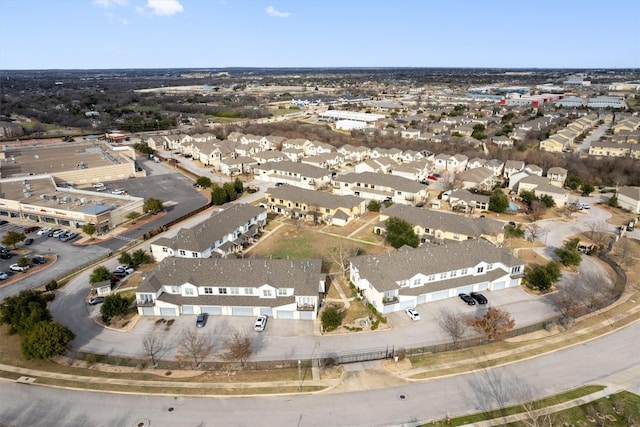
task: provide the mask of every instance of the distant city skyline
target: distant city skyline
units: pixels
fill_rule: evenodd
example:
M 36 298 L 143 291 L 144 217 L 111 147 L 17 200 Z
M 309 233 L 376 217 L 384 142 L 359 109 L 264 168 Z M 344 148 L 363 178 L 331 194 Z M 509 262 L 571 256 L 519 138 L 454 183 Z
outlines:
M 182 0 L 0 0 L 0 70 L 51 69 L 210 68 L 256 67 L 260 68 L 423 67 L 507 68 L 640 68 L 640 33 L 637 22 L 640 11 L 640 0 L 554 0 Z

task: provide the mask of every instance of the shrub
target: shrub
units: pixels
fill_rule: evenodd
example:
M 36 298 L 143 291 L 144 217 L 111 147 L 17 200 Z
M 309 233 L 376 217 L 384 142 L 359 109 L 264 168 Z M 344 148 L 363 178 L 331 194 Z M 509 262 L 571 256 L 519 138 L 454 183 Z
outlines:
M 324 332 L 330 332 L 337 329 L 341 324 L 345 313 L 340 312 L 336 306 L 330 305 L 326 306 L 322 313 L 321 318 L 322 328 Z

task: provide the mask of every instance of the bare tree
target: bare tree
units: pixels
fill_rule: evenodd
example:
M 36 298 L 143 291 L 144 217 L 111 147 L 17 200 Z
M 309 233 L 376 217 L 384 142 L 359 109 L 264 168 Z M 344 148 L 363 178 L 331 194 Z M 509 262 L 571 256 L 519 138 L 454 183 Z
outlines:
M 577 201 L 569 203 L 566 203 L 563 209 L 564 214 L 568 217 L 566 218 L 571 218 L 575 212 L 576 213 L 579 210 L 577 206 Z
M 615 288 L 606 275 L 601 275 L 594 273 L 583 273 L 556 285 L 558 290 L 550 296 L 550 301 L 560 312 L 564 317 L 574 317 L 583 309 L 593 310 L 603 307 L 612 296 Z
M 601 246 L 605 244 L 607 240 L 607 234 L 608 236 L 607 228 L 606 224 L 602 222 L 593 221 L 586 224 L 590 230 L 590 238 L 596 245 Z
M 208 334 L 203 334 L 191 329 L 184 329 L 181 334 L 178 346 L 178 360 L 188 359 L 193 361 L 193 366 L 197 368 L 206 357 L 212 352 L 213 346 L 211 338 Z
M 541 201 L 537 200 L 533 200 L 530 206 L 528 211 L 528 215 L 529 219 L 533 222 L 540 220 L 545 214 L 547 209 L 545 205 Z
M 489 307 L 485 315 L 478 317 L 472 317 L 467 320 L 467 324 L 473 328 L 479 333 L 485 336 L 488 341 L 503 339 L 507 334 L 507 332 L 515 327 L 515 322 L 508 312 L 494 307 Z
M 227 352 L 224 356 L 225 359 L 230 360 L 235 360 L 240 362 L 243 369 L 246 362 L 251 356 L 253 353 L 253 344 L 252 339 L 249 333 L 236 330 L 234 330 L 225 342 Z
M 535 222 L 530 223 L 525 225 L 525 230 L 529 233 L 531 242 L 532 241 L 534 241 L 547 232 L 548 231 Z
M 167 349 L 167 347 L 161 337 L 157 334 L 149 333 L 143 337 L 142 342 L 142 350 L 143 356 L 147 357 L 151 359 L 152 367 L 157 367 L 157 362 L 160 357 Z
M 331 248 L 330 252 L 331 258 L 336 264 L 340 267 L 342 276 L 346 278 L 348 277 L 350 268 L 350 258 L 357 255 L 360 249 L 351 243 L 347 243 L 341 240 L 339 245 Z
M 467 317 L 459 311 L 447 308 L 443 308 L 439 311 L 440 317 L 437 324 L 447 333 L 452 340 L 453 348 L 457 348 L 458 341 L 463 337 L 468 328 L 467 321 Z

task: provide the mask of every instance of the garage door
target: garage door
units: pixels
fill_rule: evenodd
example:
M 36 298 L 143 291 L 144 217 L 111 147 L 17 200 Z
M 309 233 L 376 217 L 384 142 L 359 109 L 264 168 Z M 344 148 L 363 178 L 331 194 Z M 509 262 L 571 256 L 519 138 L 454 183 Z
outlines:
M 253 307 L 232 307 L 232 313 L 233 315 L 244 316 L 253 316 L 254 312 Z
M 149 316 L 155 315 L 155 312 L 153 307 L 143 307 L 142 310 L 142 314 L 145 315 L 151 315 Z
M 417 299 L 417 304 L 421 304 L 426 302 L 426 295 L 422 294 L 424 295 L 419 295 Z
M 184 305 L 186 306 L 182 306 L 182 314 L 194 314 L 194 306 L 190 305 Z
M 163 316 L 178 316 L 178 309 L 176 308 L 168 308 L 164 307 L 166 308 L 160 308 L 160 314 Z
M 433 301 L 445 299 L 449 297 L 449 291 L 447 290 L 441 290 L 443 291 L 439 291 L 431 293 L 430 296 L 431 301 Z
M 202 306 L 201 308 L 201 312 L 204 313 L 212 315 L 222 315 L 222 307 L 216 306 Z
M 312 311 L 301 311 L 300 314 L 300 319 L 307 320 L 312 320 L 313 318 L 314 312 Z
M 505 281 L 501 281 L 497 282 L 494 282 L 492 286 L 492 290 L 497 290 L 506 288 L 505 287 Z
M 293 311 L 279 310 L 277 311 L 276 312 L 276 317 L 279 319 L 293 319 L 294 317 L 294 313 Z
M 261 307 L 260 310 L 260 314 L 263 315 L 272 316 L 272 309 L 269 307 Z
M 457 295 L 464 293 L 468 294 L 473 291 L 473 285 L 468 285 L 470 286 L 466 286 L 458 288 L 457 289 L 456 291 Z
M 404 309 L 413 307 L 415 306 L 415 302 L 412 300 L 407 300 L 409 301 L 404 301 L 400 303 L 400 309 L 404 310 Z
M 488 282 L 483 282 L 478 285 L 478 290 L 480 291 L 484 291 L 488 289 Z

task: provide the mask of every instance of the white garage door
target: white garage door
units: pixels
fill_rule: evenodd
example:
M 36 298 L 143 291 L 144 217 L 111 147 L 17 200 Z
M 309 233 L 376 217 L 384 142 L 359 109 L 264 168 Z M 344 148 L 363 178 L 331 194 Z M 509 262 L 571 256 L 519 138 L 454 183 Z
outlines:
M 222 315 L 222 307 L 216 306 L 202 306 L 201 308 L 201 312 L 204 313 L 212 315 Z
M 413 307 L 415 306 L 415 302 L 412 300 L 407 300 L 409 301 L 404 301 L 400 303 L 400 309 L 404 310 L 404 309 Z
M 272 316 L 272 309 L 269 307 L 261 307 L 260 310 L 260 314 L 263 315 Z
M 162 307 L 164 308 L 160 308 L 160 314 L 163 316 L 178 316 L 178 309 L 176 308 L 172 308 Z
M 142 310 L 142 314 L 145 315 L 155 315 L 154 308 L 152 307 L 143 307 Z
M 186 305 L 182 306 L 182 314 L 194 314 L 194 306 L 190 305 Z
M 254 312 L 252 307 L 232 307 L 232 313 L 233 315 L 244 316 L 253 316 Z
M 457 287 L 456 294 L 458 295 L 462 293 L 464 293 L 468 294 L 473 291 L 473 285 L 468 285 L 470 286 L 466 286 L 458 288 Z
M 301 311 L 300 314 L 300 319 L 307 320 L 312 320 L 314 315 L 313 311 Z
M 484 291 L 488 289 L 488 282 L 484 282 L 479 284 L 478 289 L 480 291 Z
M 294 313 L 293 311 L 279 310 L 277 312 L 276 310 L 276 315 L 275 317 L 279 319 L 293 319 L 294 317 Z
M 421 304 L 426 302 L 426 295 L 419 295 L 417 299 L 417 304 Z
M 498 282 L 494 282 L 492 286 L 492 290 L 497 290 L 506 288 L 505 287 L 505 281 L 502 281 Z
M 448 298 L 449 294 L 449 291 L 447 290 L 444 290 L 435 292 L 429 294 L 431 298 L 429 299 L 432 301 L 440 300 Z

